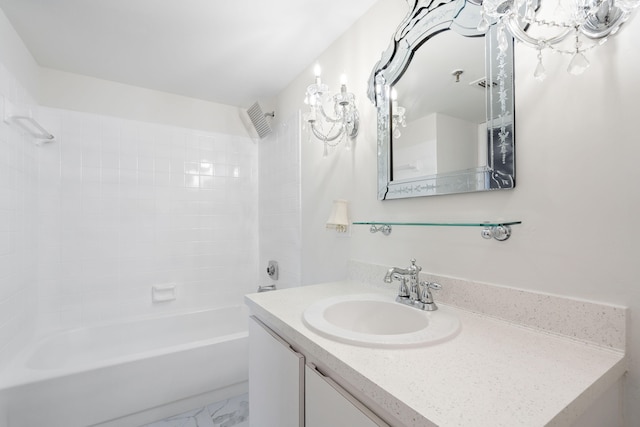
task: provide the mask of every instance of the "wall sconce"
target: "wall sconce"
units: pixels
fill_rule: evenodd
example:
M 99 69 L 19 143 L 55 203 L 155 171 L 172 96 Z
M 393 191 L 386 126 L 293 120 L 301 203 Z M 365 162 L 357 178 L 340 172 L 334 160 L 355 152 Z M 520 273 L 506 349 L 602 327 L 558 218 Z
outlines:
M 326 227 L 331 229 L 335 229 L 338 233 L 346 233 L 349 225 L 348 212 L 347 206 L 348 202 L 347 200 L 334 200 L 332 206 L 331 212 L 329 217 L 326 223 Z
M 405 117 L 406 109 L 403 107 L 399 106 L 397 100 L 398 96 L 397 92 L 395 88 L 391 89 L 392 110 L 392 123 L 393 137 L 398 139 L 401 135 L 400 126 L 406 127 L 406 115 Z
M 308 122 L 313 135 L 324 143 L 324 156 L 328 155 L 328 146 L 334 147 L 347 138 L 354 138 L 358 135 L 359 117 L 355 102 L 355 94 L 347 92 L 346 81 L 346 76 L 342 74 L 340 92 L 336 94 L 329 93 L 329 87 L 321 82 L 321 68 L 317 63 L 314 69 L 315 82 L 307 87 L 304 103 L 309 106 L 309 112 L 305 114 L 304 120 Z M 329 115 L 325 108 L 326 103 L 333 107 L 333 112 Z M 346 144 L 348 150 L 351 144 Z
M 538 63 L 533 76 L 540 81 L 546 77 L 546 72 L 542 64 L 542 51 L 547 48 L 556 52 L 573 55 L 566 71 L 575 75 L 581 74 L 590 65 L 583 53 L 604 43 L 609 36 L 613 36 L 627 19 L 634 8 L 640 5 L 640 0 L 578 0 L 574 1 L 557 0 L 485 0 L 482 4 L 482 19 L 478 27 L 479 31 L 486 31 L 491 24 L 498 22 L 498 45 L 506 46 L 505 32 L 508 31 L 517 41 L 538 50 Z

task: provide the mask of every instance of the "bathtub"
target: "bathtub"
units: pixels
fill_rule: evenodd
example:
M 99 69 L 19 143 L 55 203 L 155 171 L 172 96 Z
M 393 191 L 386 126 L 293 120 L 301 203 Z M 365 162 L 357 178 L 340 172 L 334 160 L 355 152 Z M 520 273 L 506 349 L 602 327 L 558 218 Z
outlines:
M 154 419 L 135 418 L 135 414 L 141 414 L 202 396 L 214 395 L 220 391 L 246 388 L 248 377 L 248 320 L 246 308 L 238 306 L 127 322 L 112 323 L 61 332 L 47 337 L 27 348 L 0 376 L 0 401 L 5 409 L 4 420 L 0 420 L 0 426 L 15 427 L 61 426 L 68 427 L 102 424 L 110 426 L 138 425 Z

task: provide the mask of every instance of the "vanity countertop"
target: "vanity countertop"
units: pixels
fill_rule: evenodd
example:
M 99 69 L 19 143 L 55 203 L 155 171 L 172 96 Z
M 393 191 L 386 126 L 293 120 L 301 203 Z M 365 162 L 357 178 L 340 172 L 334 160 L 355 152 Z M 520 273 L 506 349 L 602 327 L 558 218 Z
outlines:
M 446 342 L 421 347 L 397 349 L 365 347 L 341 343 L 324 337 L 306 327 L 302 319 L 303 311 L 315 301 L 340 295 L 374 293 L 396 297 L 392 288 L 388 290 L 353 281 L 343 281 L 248 295 L 245 299 L 251 311 L 300 351 L 312 362 L 337 374 L 339 382 L 365 404 L 380 407 L 406 426 L 570 426 L 601 393 L 610 388 L 626 371 L 626 360 L 623 352 L 571 339 L 449 306 L 446 308 L 458 315 L 462 326 L 459 334 Z

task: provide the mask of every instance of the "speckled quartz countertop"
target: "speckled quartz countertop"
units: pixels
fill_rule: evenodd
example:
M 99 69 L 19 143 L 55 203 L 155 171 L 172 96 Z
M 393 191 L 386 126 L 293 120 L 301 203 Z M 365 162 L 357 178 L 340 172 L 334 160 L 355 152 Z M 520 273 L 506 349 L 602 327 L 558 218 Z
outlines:
M 442 304 L 438 304 L 458 316 L 462 325 L 459 334 L 445 342 L 429 346 L 398 349 L 371 348 L 341 343 L 316 334 L 303 324 L 302 316 L 305 309 L 315 301 L 339 295 L 366 293 L 379 293 L 394 299 L 394 289 L 385 289 L 354 281 L 344 281 L 248 295 L 245 300 L 253 313 L 306 356 L 307 360 L 331 372 L 331 376 L 366 405 L 380 408 L 402 425 L 409 426 L 564 426 L 571 425 L 598 396 L 614 384 L 626 371 L 626 361 L 623 351 L 561 336 L 550 331 L 544 331 Z

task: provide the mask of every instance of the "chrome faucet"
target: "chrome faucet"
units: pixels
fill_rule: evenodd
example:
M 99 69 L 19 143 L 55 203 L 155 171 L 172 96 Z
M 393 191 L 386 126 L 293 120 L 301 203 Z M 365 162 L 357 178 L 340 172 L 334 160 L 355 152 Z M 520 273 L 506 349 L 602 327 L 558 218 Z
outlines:
M 438 308 L 433 299 L 431 289 L 441 289 L 441 285 L 436 283 L 419 281 L 419 274 L 422 268 L 416 265 L 416 260 L 411 258 L 411 265 L 407 268 L 403 268 L 393 267 L 388 270 L 384 278 L 384 283 L 391 283 L 394 279 L 400 281 L 400 285 L 396 299 L 397 302 L 408 305 L 427 311 L 434 311 Z
M 404 268 L 393 267 L 388 270 L 385 276 L 384 281 L 387 283 L 392 283 L 393 279 L 400 280 L 399 277 L 405 276 L 405 282 L 407 275 L 409 281 L 408 292 L 403 288 L 401 279 L 401 286 L 399 291 L 399 295 L 406 296 L 414 300 L 414 301 L 418 299 L 418 293 L 419 273 L 422 268 L 416 265 L 416 260 L 411 258 L 411 264 L 408 268 L 402 269 Z

